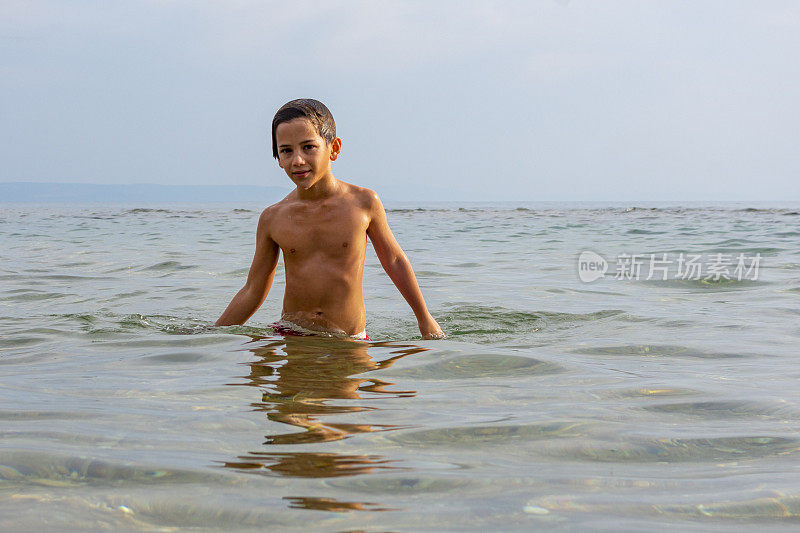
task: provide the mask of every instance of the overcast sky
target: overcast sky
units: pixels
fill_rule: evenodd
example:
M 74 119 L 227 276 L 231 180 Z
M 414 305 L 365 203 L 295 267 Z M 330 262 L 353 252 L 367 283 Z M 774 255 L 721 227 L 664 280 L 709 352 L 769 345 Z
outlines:
M 40 181 L 120 183 L 291 185 L 271 157 L 268 128 L 275 110 L 293 97 L 319 98 L 332 110 L 344 148 L 333 173 L 341 179 L 374 188 L 387 199 L 476 200 L 800 200 L 800 1 L 600 1 L 578 0 L 509 1 L 251 1 L 245 0 L 77 1 L 1 0 L 0 5 L 0 181 Z

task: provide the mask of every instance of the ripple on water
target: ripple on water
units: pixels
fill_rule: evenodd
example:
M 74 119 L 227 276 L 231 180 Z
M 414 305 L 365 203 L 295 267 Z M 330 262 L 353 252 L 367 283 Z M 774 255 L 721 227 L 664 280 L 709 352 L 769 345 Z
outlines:
M 649 230 L 638 228 L 627 230 L 626 234 L 637 235 L 660 235 L 668 232 L 663 231 L 659 231 Z
M 62 298 L 69 296 L 71 294 L 61 293 L 48 293 L 24 289 L 22 290 L 15 290 L 5 291 L 1 297 L 0 295 L 0 301 L 17 302 L 26 302 L 50 300 Z
M 441 380 L 472 379 L 496 377 L 525 377 L 563 372 L 565 368 L 557 364 L 526 357 L 506 355 L 490 355 L 467 355 L 428 364 L 399 369 L 386 370 L 382 374 L 388 376 L 424 380 Z
M 510 335 L 519 336 L 531 332 L 566 329 L 615 317 L 625 314 L 620 310 L 602 310 L 590 313 L 580 314 L 539 311 L 528 312 L 512 310 L 502 307 L 495 307 L 468 305 L 454 306 L 442 319 L 447 323 L 448 335 L 453 338 L 465 338 L 465 340 L 484 340 L 495 343 L 501 335 Z
M 219 359 L 207 353 L 191 352 L 175 352 L 173 353 L 169 353 L 145 356 L 141 357 L 142 362 L 154 363 L 161 364 L 166 363 L 170 364 L 181 363 L 185 364 L 209 361 Z
M 208 346 L 230 342 L 230 339 L 221 335 L 193 336 L 169 336 L 165 335 L 158 338 L 144 339 L 139 340 L 135 339 L 120 341 L 109 341 L 101 343 L 105 346 L 116 346 L 124 348 L 136 349 L 143 348 L 167 348 L 171 347 L 181 349 L 191 347 Z
M 337 479 L 326 482 L 327 485 L 356 492 L 396 494 L 423 494 L 448 492 L 463 489 L 469 486 L 473 481 L 463 478 L 419 477 L 365 477 L 361 476 L 344 480 Z
M 431 278 L 436 277 L 443 278 L 456 276 L 454 274 L 443 272 L 428 270 L 420 270 L 415 272 L 417 277 L 426 278 Z
M 768 498 L 758 498 L 740 501 L 708 502 L 696 505 L 659 505 L 656 510 L 661 514 L 677 516 L 709 517 L 713 518 L 743 520 L 768 519 L 790 519 L 795 520 L 800 518 L 800 497 L 795 495 Z
M 643 387 L 634 389 L 614 390 L 603 393 L 603 397 L 610 399 L 621 398 L 642 398 L 647 397 L 651 398 L 670 397 L 690 396 L 703 394 L 699 391 L 685 388 L 676 388 L 657 386 Z
M 147 294 L 147 291 L 137 290 L 138 291 L 123 292 L 115 294 L 112 298 L 106 299 L 101 301 L 107 302 L 111 302 L 133 297 L 142 296 Z
M 723 246 L 725 247 L 711 248 L 704 251 L 708 254 L 730 254 L 736 256 L 739 254 L 743 254 L 751 258 L 757 254 L 761 254 L 763 256 L 775 255 L 786 250 L 785 248 L 777 247 L 735 247 Z
M 585 498 L 572 498 L 564 496 L 542 498 L 529 501 L 526 506 L 535 509 L 541 509 L 543 513 L 554 513 L 567 512 L 571 514 L 578 512 L 619 516 L 652 516 L 662 520 L 674 520 L 701 519 L 706 522 L 711 519 L 745 521 L 768 520 L 788 521 L 793 522 L 800 518 L 800 496 L 777 494 L 773 497 L 763 497 L 724 501 L 712 501 L 706 500 L 701 503 L 664 503 L 660 504 L 638 503 L 593 503 Z
M 781 455 L 796 454 L 800 440 L 792 438 L 765 436 L 741 436 L 743 437 L 630 439 L 625 442 L 618 441 L 610 442 L 587 441 L 563 447 L 543 447 L 536 450 L 537 453 L 568 460 L 613 463 L 694 462 L 724 462 L 748 460 Z
M 572 353 L 588 355 L 621 356 L 652 357 L 682 357 L 712 359 L 758 357 L 751 354 L 732 353 L 722 352 L 708 351 L 677 345 L 616 345 L 614 346 L 601 346 L 581 348 L 572 350 Z
M 687 289 L 691 291 L 718 292 L 722 292 L 736 290 L 741 290 L 764 287 L 770 284 L 770 282 L 760 280 L 742 279 L 720 277 L 716 280 L 712 278 L 706 279 L 654 279 L 648 280 L 642 279 L 637 281 L 637 283 L 651 286 L 661 289 Z
M 63 319 L 71 323 L 77 322 L 79 327 L 84 333 L 96 338 L 106 338 L 115 339 L 115 334 L 128 333 L 139 333 L 144 330 L 182 336 L 191 335 L 190 339 L 185 338 L 174 341 L 183 345 L 202 345 L 218 343 L 223 331 L 221 328 L 211 328 L 208 323 L 185 318 L 162 315 L 119 315 L 98 313 L 96 314 L 75 314 L 51 315 L 53 320 Z M 166 345 L 165 341 L 155 341 L 154 346 L 161 345 Z M 218 334 L 199 335 L 211 332 Z M 128 341 L 122 344 L 129 345 Z
M 51 339 L 35 336 L 16 335 L 12 337 L 0 338 L 0 349 L 6 349 L 35 346 L 49 341 Z
M 9 421 L 32 421 L 78 419 L 91 418 L 94 416 L 87 413 L 62 411 L 34 411 L 12 410 L 0 410 L 0 420 Z
M 409 432 L 397 433 L 387 439 L 404 445 L 426 447 L 435 446 L 458 447 L 472 447 L 477 445 L 521 443 L 519 442 L 581 437 L 590 424 L 571 422 L 550 422 L 537 424 L 475 426 L 449 427 Z
M 166 483 L 230 483 L 229 479 L 224 476 L 187 470 L 151 468 L 140 466 L 116 463 L 110 461 L 78 457 L 60 456 L 42 452 L 14 451 L 0 451 L 0 479 L 16 485 L 68 486 L 88 484 L 93 485 L 144 485 Z
M 85 281 L 108 280 L 114 280 L 119 279 L 114 277 L 100 276 L 71 275 L 57 274 L 53 275 L 45 275 L 37 276 L 36 280 L 37 279 L 41 280 L 64 281 L 76 282 Z
M 191 269 L 196 267 L 196 265 L 184 265 L 176 261 L 166 261 L 157 263 L 139 270 L 144 271 L 177 271 L 182 270 Z
M 799 414 L 787 406 L 771 407 L 752 402 L 727 400 L 729 401 L 709 401 L 662 403 L 643 407 L 643 409 L 652 412 L 678 415 L 683 419 L 688 417 L 713 419 L 728 418 L 768 418 L 784 420 L 797 420 Z
M 107 437 L 71 432 L 40 430 L 20 430 L 4 431 L 0 430 L 0 439 L 8 445 L 14 440 L 18 441 L 17 447 L 22 448 L 29 444 L 46 442 L 53 445 L 74 447 L 78 446 L 84 449 L 119 447 L 123 442 L 122 438 Z M 32 418 L 28 421 L 38 420 L 36 421 L 51 420 L 46 418 L 41 419 Z M 133 442 L 129 439 L 125 439 L 126 445 Z M 68 417 L 66 419 L 75 419 L 80 417 Z

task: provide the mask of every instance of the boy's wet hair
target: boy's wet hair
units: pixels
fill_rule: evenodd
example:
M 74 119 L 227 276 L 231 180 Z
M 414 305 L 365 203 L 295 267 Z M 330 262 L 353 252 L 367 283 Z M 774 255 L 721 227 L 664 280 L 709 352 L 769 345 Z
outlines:
M 312 99 L 297 99 L 284 104 L 276 113 L 272 122 L 272 149 L 274 158 L 278 159 L 278 150 L 276 142 L 276 130 L 279 124 L 290 121 L 297 118 L 307 118 L 315 128 L 320 136 L 329 144 L 336 138 L 336 126 L 332 115 L 328 108 L 318 100 Z

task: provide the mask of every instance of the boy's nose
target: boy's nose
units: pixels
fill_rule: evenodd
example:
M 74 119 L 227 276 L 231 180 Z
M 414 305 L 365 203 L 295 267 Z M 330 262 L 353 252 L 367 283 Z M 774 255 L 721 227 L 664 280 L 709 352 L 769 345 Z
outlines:
M 305 164 L 305 160 L 302 158 L 301 154 L 297 153 L 293 158 L 291 163 L 295 166 L 300 166 L 304 164 Z

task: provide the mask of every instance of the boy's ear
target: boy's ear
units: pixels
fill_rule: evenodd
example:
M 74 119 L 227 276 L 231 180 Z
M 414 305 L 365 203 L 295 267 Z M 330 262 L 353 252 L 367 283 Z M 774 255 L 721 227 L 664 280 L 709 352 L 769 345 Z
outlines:
M 340 152 L 342 143 L 340 138 L 336 137 L 331 143 L 331 148 L 330 161 L 334 161 L 337 159 Z

